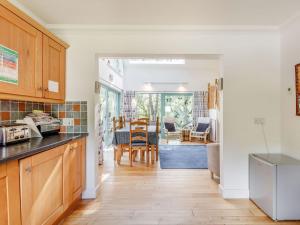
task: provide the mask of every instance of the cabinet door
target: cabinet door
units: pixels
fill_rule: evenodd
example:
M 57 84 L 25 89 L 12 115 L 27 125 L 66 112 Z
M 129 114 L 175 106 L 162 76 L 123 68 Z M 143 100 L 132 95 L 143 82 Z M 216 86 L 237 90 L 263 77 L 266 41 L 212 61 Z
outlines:
M 0 221 L 0 225 L 21 225 L 20 209 L 20 205 L 19 182 L 19 172 L 18 161 L 12 161 L 6 164 L 0 164 Z
M 81 150 L 79 141 L 74 141 L 67 145 L 66 146 L 64 154 L 64 158 L 63 162 L 64 168 L 64 206 L 65 210 L 80 196 L 81 192 L 81 182 L 82 178 L 81 173 Z
M 24 225 L 30 225 L 51 224 L 62 214 L 64 209 L 63 194 L 63 155 L 65 146 L 61 146 L 51 150 L 47 151 L 28 158 L 26 158 L 20 161 L 21 195 L 21 201 L 22 223 Z
M 0 210 L 0 225 L 7 225 L 8 223 L 8 206 L 7 189 L 6 170 L 6 164 L 0 164 Z
M 82 187 L 82 191 L 84 191 L 86 188 L 86 138 L 82 138 L 81 141 L 82 155 L 81 159 L 82 157 L 82 167 L 81 171 L 82 177 L 81 176 L 82 180 L 81 182 Z
M 43 79 L 44 97 L 51 99 L 64 100 L 65 96 L 65 48 L 45 35 L 43 35 Z
M 80 196 L 82 191 L 82 147 L 80 139 L 71 143 L 72 154 L 72 158 L 73 160 L 71 166 L 72 164 L 72 171 L 74 171 L 73 176 L 73 186 L 72 190 L 73 194 L 73 200 L 74 200 Z
M 38 97 L 42 97 L 42 33 L 18 17 L 2 6 L 0 4 L 0 45 L 8 48 L 18 53 L 18 83 L 6 82 L 0 81 L 0 94 L 11 94 L 25 96 Z M 3 75 L 0 70 L 0 76 Z M 3 76 L 1 80 L 5 79 Z

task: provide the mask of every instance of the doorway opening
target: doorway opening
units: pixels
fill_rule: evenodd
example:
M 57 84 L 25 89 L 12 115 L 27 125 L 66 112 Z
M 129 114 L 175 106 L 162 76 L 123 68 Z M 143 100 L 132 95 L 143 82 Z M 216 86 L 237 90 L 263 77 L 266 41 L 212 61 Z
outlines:
M 127 154 L 129 141 L 129 123 L 140 118 L 148 118 L 148 127 L 157 125 L 159 120 L 158 146 L 160 158 L 157 163 L 155 159 L 150 163 L 155 162 L 149 168 L 164 169 L 163 162 L 170 152 L 178 152 L 180 160 L 186 157 L 189 165 L 184 165 L 182 168 L 206 169 L 208 165 L 208 148 L 212 147 L 218 150 L 216 162 L 218 169 L 212 173 L 220 178 L 220 150 L 222 131 L 222 101 L 221 78 L 221 57 L 216 55 L 179 55 L 171 56 L 161 55 L 151 56 L 99 56 L 99 72 L 98 81 L 100 89 L 99 94 L 100 118 L 99 129 L 101 136 L 99 144 L 111 157 L 117 146 L 124 149 L 121 156 L 122 166 L 128 166 Z M 177 163 L 169 165 L 165 168 L 181 168 Z M 174 125 L 175 132 L 168 129 L 169 124 Z M 145 166 L 145 164 L 137 162 L 133 165 Z M 104 158 L 104 162 L 115 163 Z M 191 158 L 187 157 L 190 150 Z M 167 156 L 161 153 L 168 152 Z M 197 155 L 193 156 L 196 151 Z

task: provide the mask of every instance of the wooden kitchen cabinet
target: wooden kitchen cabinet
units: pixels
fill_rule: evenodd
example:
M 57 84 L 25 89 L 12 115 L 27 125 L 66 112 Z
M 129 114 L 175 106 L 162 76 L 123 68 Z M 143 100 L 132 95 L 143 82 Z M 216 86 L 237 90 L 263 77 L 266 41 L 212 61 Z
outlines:
M 22 225 L 30 225 L 53 224 L 64 211 L 63 193 L 64 189 L 63 180 L 64 176 L 63 165 L 63 157 L 65 149 L 64 145 L 54 149 L 20 160 L 20 175 L 21 209 Z
M 44 97 L 48 99 L 52 99 L 63 100 L 65 99 L 65 65 L 66 51 L 64 47 L 58 43 L 47 36 L 43 34 L 43 77 Z
M 0 164 L 0 225 L 21 225 L 20 207 L 20 203 L 19 182 L 19 170 L 18 161 L 12 161 L 12 162 Z
M 0 99 L 18 100 L 42 102 L 51 102 L 60 103 L 65 101 L 65 76 L 66 50 L 69 46 L 46 29 L 6 0 L 0 0 L 0 45 L 18 53 L 18 77 L 17 81 L 8 80 L 4 81 L 1 78 L 0 85 Z M 14 65 L 12 62 L 10 65 Z
M 42 85 L 42 55 L 43 49 L 42 40 L 42 32 L 41 32 L 26 22 L 4 7 L 0 5 L 0 45 L 4 46 L 18 53 L 18 79 L 17 83 L 0 82 L 0 98 L 8 98 L 4 95 L 14 95 L 10 98 L 16 98 L 16 96 L 42 97 L 43 93 Z
M 64 189 L 65 197 L 64 195 L 65 208 L 67 208 L 75 201 L 81 197 L 81 194 L 85 187 L 85 139 L 80 139 L 72 142 L 66 146 L 64 157 L 64 162 L 65 172 L 64 176 L 65 190 Z

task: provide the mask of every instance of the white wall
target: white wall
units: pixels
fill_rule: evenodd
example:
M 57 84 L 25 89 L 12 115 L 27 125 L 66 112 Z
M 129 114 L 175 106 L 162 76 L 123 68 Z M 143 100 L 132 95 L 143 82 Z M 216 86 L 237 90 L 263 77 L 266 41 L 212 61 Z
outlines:
M 95 164 L 92 151 L 93 144 L 93 125 L 94 83 L 97 65 L 95 58 L 96 54 L 107 55 L 122 54 L 126 55 L 131 54 L 139 55 L 150 54 L 223 54 L 224 84 L 223 96 L 224 100 L 223 118 L 224 122 L 223 149 L 222 175 L 221 186 L 224 198 L 237 197 L 248 197 L 248 153 L 253 152 L 265 152 L 265 147 L 261 130 L 253 122 L 254 117 L 264 117 L 266 121 L 266 132 L 271 152 L 279 152 L 281 143 L 280 124 L 280 35 L 274 31 L 254 31 L 248 32 L 226 31 L 215 32 L 169 31 L 91 31 L 87 30 L 75 31 L 54 30 L 58 35 L 70 44 L 67 60 L 67 99 L 82 100 L 88 100 L 89 132 L 88 181 L 88 187 L 92 188 L 95 183 L 95 172 L 92 168 Z
M 285 25 L 281 30 L 281 79 L 282 87 L 281 91 L 282 113 L 282 145 L 283 153 L 296 157 L 300 159 L 300 117 L 296 115 L 295 85 L 295 65 L 300 63 L 300 46 L 299 42 L 300 38 L 300 16 L 290 23 Z M 292 88 L 289 93 L 288 88 Z
M 152 65 L 130 64 L 125 59 L 125 66 L 124 87 L 126 90 L 147 91 L 171 91 L 169 92 L 178 91 L 203 91 L 207 90 L 208 83 L 219 77 L 220 74 L 219 69 L 219 59 L 212 60 L 196 59 L 186 59 L 186 64 L 182 65 Z M 162 84 L 152 84 L 151 86 L 152 90 L 148 90 L 149 88 L 145 82 L 162 82 Z M 187 82 L 183 85 L 179 84 L 163 84 L 166 82 Z
M 99 61 L 99 74 L 100 82 L 114 89 L 119 90 L 123 90 L 124 88 L 124 76 L 115 71 L 111 66 L 108 66 L 105 60 L 100 58 Z M 109 78 L 112 77 L 112 80 Z

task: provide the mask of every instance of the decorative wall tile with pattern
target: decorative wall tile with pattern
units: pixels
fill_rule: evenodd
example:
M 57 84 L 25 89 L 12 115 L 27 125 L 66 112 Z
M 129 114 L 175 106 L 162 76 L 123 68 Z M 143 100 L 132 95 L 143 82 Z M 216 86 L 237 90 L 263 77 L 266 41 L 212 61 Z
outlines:
M 83 133 L 87 132 L 87 101 L 68 101 L 63 104 L 59 104 L 41 103 L 20 101 L 4 100 L 0 100 L 0 123 L 12 122 L 19 119 L 23 119 L 26 115 L 34 110 L 42 110 L 57 118 L 61 119 L 68 118 L 74 119 L 74 126 L 61 126 L 61 132 L 68 133 Z

